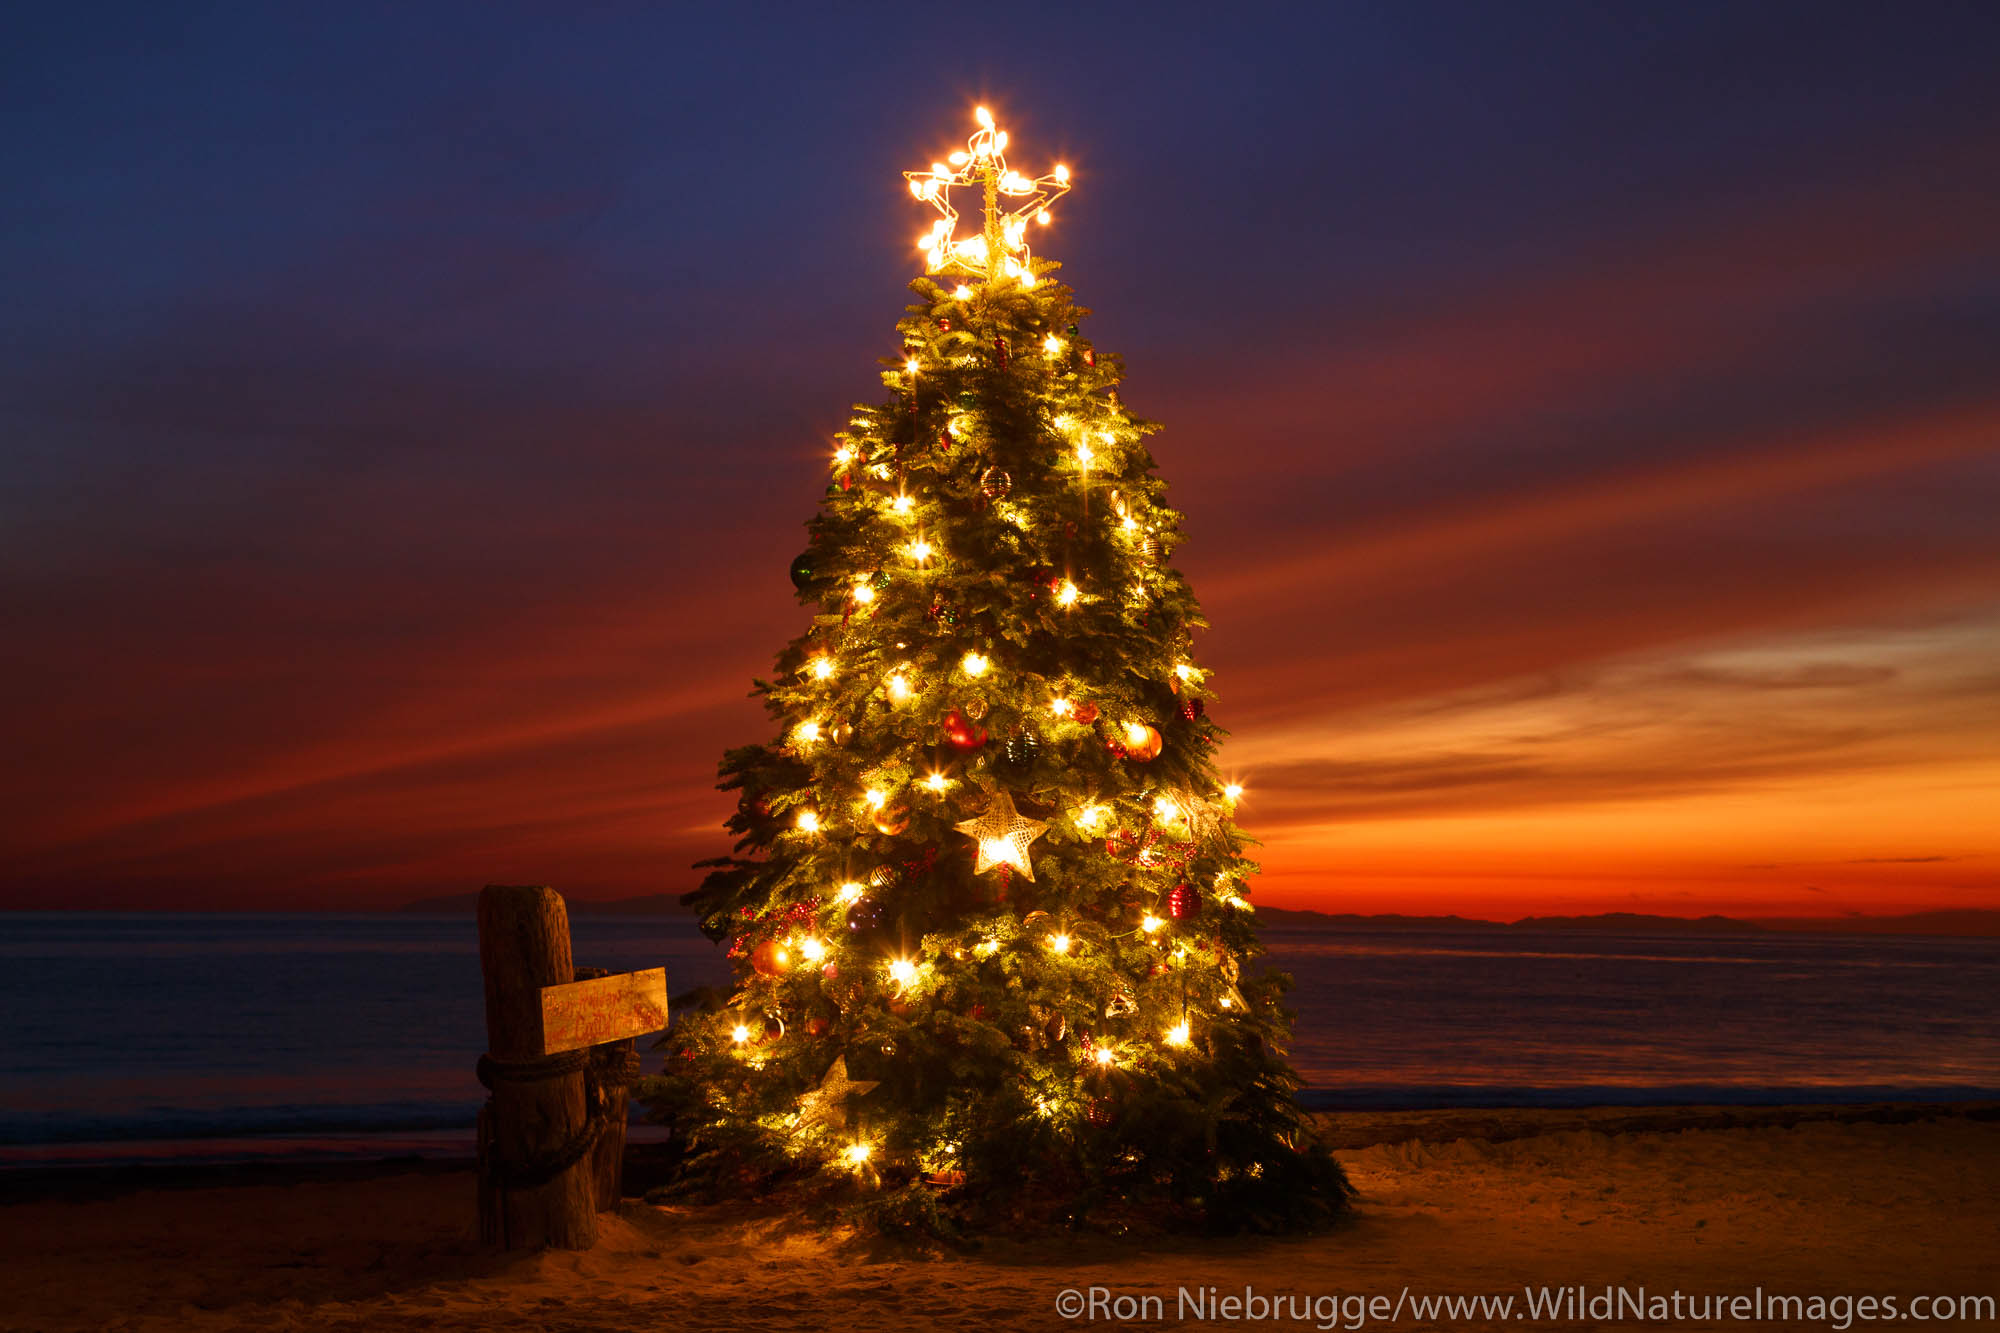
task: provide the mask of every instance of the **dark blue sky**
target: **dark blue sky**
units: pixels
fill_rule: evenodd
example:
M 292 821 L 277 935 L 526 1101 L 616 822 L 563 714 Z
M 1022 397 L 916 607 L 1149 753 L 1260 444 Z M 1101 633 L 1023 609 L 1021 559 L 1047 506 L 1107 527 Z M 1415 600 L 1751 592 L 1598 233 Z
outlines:
M 1641 752 L 1544 756 L 1473 786 L 1433 775 L 1487 770 L 1462 737 L 1401 768 L 1342 768 L 1339 737 L 1391 726 L 1382 710 L 1453 708 L 1543 682 L 1584 711 L 1604 705 L 1607 662 L 1648 661 L 1676 681 L 1680 653 L 1842 631 L 1881 647 L 1943 626 L 1984 646 L 1999 602 L 2000 421 L 2000 22 L 1991 6 L 1669 5 L 929 8 L 428 5 L 46 7 L 15 19 L 1 60 L 0 585 L 10 631 L 2 902 L 362 902 L 492 877 L 546 878 L 605 894 L 680 887 L 724 807 L 704 786 L 719 748 L 759 728 L 741 687 L 795 627 L 783 571 L 817 495 L 827 437 L 873 385 L 925 223 L 898 178 L 962 141 L 974 102 L 994 107 L 1028 167 L 1064 160 L 1079 182 L 1044 242 L 1132 370 L 1127 400 L 1168 426 L 1156 452 L 1191 521 L 1186 563 L 1208 603 L 1238 742 L 1266 767 L 1276 873 L 1338 879 L 1335 822 L 1559 806 L 1603 787 L 1641 802 L 1690 783 L 1738 800 L 1743 776 L 1691 736 Z M 1870 716 L 1923 767 L 1990 722 L 1994 702 L 1944 667 L 1931 695 L 1830 700 L 1816 717 Z M 1409 890 L 1460 906 L 1487 892 L 1499 870 Z M 1992 860 L 1929 897 L 2000 892 Z M 1840 768 L 1839 755 L 1806 746 L 1800 769 Z

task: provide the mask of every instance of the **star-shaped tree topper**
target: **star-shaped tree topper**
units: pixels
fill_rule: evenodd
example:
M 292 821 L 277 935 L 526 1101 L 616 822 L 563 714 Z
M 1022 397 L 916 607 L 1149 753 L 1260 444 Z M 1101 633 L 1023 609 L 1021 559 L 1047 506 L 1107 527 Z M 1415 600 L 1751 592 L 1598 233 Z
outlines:
M 861 1081 L 849 1079 L 844 1054 L 836 1058 L 818 1086 L 802 1095 L 798 1103 L 801 1127 L 818 1124 L 837 1131 L 845 1128 L 847 1123 L 847 1099 L 866 1095 L 880 1085 L 877 1081 Z
M 996 790 L 987 811 L 977 818 L 956 824 L 955 829 L 971 837 L 977 849 L 976 875 L 1001 866 L 1019 871 L 1030 883 L 1034 878 L 1029 857 L 1029 845 L 1050 827 L 1049 822 L 1027 819 L 1017 812 L 1010 793 Z
M 903 172 L 914 198 L 932 203 L 942 215 L 930 231 L 918 238 L 918 247 L 925 255 L 928 273 L 961 272 L 991 281 L 1003 276 L 1015 278 L 1027 287 L 1036 283 L 1027 236 L 1029 221 L 1045 225 L 1052 219 L 1048 206 L 1070 189 L 1069 171 L 1059 163 L 1049 175 L 1031 179 L 1008 167 L 1004 154 L 1009 135 L 997 128 L 989 111 L 983 106 L 975 110 L 980 128 L 968 141 L 966 150 L 951 153 L 947 163 L 933 163 L 928 170 Z M 981 234 L 959 239 L 955 233 L 959 214 L 950 197 L 952 187 L 983 186 L 984 224 Z

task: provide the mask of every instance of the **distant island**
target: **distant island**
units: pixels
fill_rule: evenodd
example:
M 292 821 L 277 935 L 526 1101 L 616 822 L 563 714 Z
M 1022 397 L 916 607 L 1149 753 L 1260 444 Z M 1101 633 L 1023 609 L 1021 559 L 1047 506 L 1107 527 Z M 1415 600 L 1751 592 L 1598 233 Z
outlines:
M 2000 937 L 2000 911 L 1981 909 L 1940 910 L 1906 914 L 1799 918 L 1736 918 L 1714 914 L 1693 918 L 1622 912 L 1574 916 L 1531 916 L 1508 922 L 1449 915 L 1437 916 L 1339 914 L 1306 909 L 1259 907 L 1257 919 L 1267 927 L 1365 933 L 1562 932 L 1617 934 L 1672 934 L 1695 935 L 1786 933 Z M 688 914 L 677 894 L 656 893 L 616 899 L 566 899 L 572 916 L 647 916 Z M 421 898 L 398 908 L 402 913 L 463 916 L 476 911 L 477 892 Z
M 1692 918 L 1622 912 L 1575 916 L 1531 916 L 1508 922 L 1450 916 L 1330 914 L 1306 909 L 1260 907 L 1257 912 L 1260 923 L 1277 928 L 1305 928 L 1359 933 L 1562 932 L 1618 934 L 1685 934 L 1692 935 L 1786 933 L 2000 937 L 2000 911 L 1981 909 L 1940 910 L 1896 915 L 1856 915 L 1833 917 L 1739 919 L 1715 914 Z

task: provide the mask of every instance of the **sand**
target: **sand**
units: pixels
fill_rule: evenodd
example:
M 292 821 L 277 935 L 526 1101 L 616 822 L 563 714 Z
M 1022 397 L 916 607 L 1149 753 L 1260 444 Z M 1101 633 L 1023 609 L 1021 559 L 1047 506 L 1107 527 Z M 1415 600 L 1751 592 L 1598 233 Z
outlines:
M 1801 1122 L 1677 1111 L 1588 1115 L 1528 1112 L 1361 1117 L 1335 1123 L 1343 1141 L 1376 1140 L 1340 1153 L 1363 1197 L 1351 1225 L 1305 1240 L 1187 1239 L 1141 1246 L 1106 1238 L 991 1242 L 973 1256 L 880 1258 L 748 1208 L 666 1209 L 628 1201 L 590 1253 L 486 1257 L 473 1244 L 470 1173 L 437 1170 L 305 1183 L 138 1190 L 98 1198 L 48 1197 L 0 1207 L 0 1329 L 878 1329 L 1118 1327 L 1113 1306 L 1095 1321 L 1061 1319 L 1055 1306 L 1066 1288 L 1140 1300 L 1138 1327 L 1401 1327 L 1836 1327 L 1809 1320 L 1651 1322 L 1458 1315 L 1422 1316 L 1411 1302 L 1438 1292 L 1522 1296 L 1524 1286 L 1626 1287 L 1628 1291 L 1819 1296 L 2000 1295 L 2000 1122 L 1987 1110 L 1900 1123 L 1857 1117 Z M 1187 1317 L 1179 1287 L 1240 1294 L 1247 1285 L 1262 1296 L 1347 1298 L 1301 1322 Z M 1352 1299 L 1378 1296 L 1403 1308 L 1356 1309 Z

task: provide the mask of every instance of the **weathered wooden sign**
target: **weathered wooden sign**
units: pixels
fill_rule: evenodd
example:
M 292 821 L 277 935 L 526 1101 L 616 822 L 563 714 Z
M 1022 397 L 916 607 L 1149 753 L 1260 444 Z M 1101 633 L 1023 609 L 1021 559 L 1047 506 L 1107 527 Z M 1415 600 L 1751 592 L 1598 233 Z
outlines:
M 555 1054 L 639 1036 L 666 1028 L 668 1003 L 664 967 L 541 987 L 542 1054 Z

